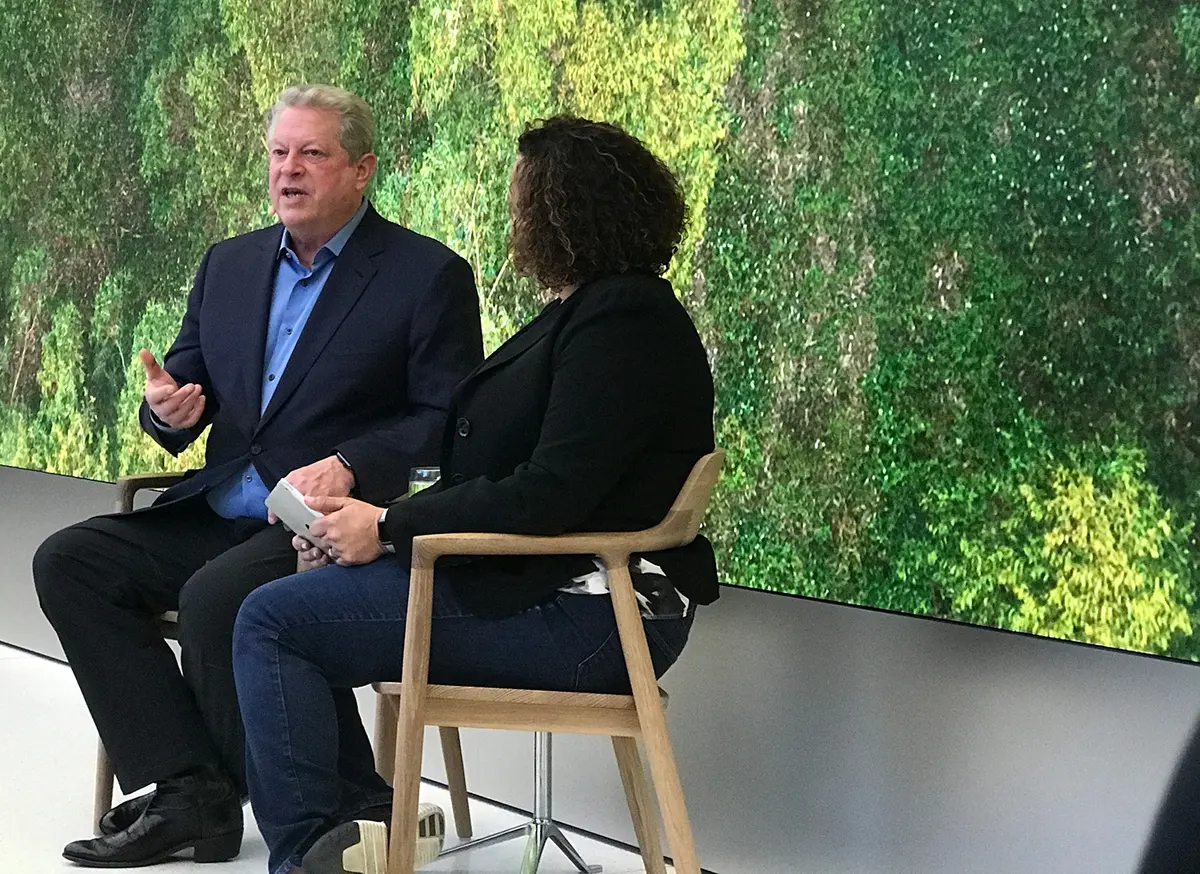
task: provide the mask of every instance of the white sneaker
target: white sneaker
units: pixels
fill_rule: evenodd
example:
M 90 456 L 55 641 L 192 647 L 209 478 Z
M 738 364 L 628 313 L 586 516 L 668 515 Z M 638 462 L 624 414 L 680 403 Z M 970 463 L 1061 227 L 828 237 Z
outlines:
M 369 820 L 358 820 L 341 824 L 319 838 L 302 858 L 302 871 L 306 874 L 387 874 L 388 828 L 386 823 Z M 445 835 L 445 817 L 441 807 L 430 803 L 421 803 L 419 807 L 418 831 L 415 856 L 415 867 L 419 868 L 435 860 L 441 852 Z

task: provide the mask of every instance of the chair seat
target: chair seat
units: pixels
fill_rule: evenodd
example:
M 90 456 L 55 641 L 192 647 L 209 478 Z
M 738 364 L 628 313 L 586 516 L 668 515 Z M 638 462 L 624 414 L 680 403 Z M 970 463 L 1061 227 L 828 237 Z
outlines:
M 632 737 L 642 734 L 633 696 L 593 693 L 576 693 L 521 689 L 436 685 L 428 685 L 424 723 L 429 725 L 592 734 Z M 399 696 L 404 685 L 400 682 L 373 683 L 373 689 L 380 695 Z M 659 693 L 665 707 L 670 697 L 660 687 Z

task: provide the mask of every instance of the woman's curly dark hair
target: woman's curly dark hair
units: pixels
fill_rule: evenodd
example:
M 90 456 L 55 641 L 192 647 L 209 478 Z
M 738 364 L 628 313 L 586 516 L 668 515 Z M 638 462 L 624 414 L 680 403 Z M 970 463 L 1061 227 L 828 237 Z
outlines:
M 528 127 L 518 140 L 519 161 L 514 177 L 509 203 L 512 225 L 510 247 L 517 272 L 533 276 L 544 288 L 563 288 L 608 275 L 632 273 L 658 275 L 664 273 L 678 246 L 686 226 L 687 212 L 682 190 L 675 176 L 641 141 L 616 126 L 562 114 Z

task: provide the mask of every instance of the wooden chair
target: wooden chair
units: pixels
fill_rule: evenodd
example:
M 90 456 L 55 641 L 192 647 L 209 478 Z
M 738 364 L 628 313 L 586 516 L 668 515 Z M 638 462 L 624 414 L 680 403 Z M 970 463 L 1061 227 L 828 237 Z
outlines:
M 664 520 L 651 529 L 627 533 L 577 534 L 549 537 L 472 533 L 428 535 L 415 537 L 401 683 L 378 683 L 374 685 L 395 719 L 395 799 L 389 846 L 389 874 L 413 874 L 423 733 L 426 725 L 610 735 L 647 874 L 665 874 L 664 859 L 636 738 L 644 743 L 677 874 L 701 874 L 665 717 L 662 692 L 657 685 L 628 565 L 631 555 L 685 545 L 696 537 L 725 455 L 720 449 L 698 461 Z M 605 567 L 633 695 L 619 695 L 428 685 L 434 562 L 445 555 L 510 555 L 589 554 L 598 556 Z M 521 874 L 534 874 L 549 830 L 531 831 Z
M 441 728 L 440 737 L 456 830 L 460 838 L 469 839 L 473 832 L 469 808 L 460 738 L 457 728 Z M 118 513 L 132 512 L 137 493 L 142 490 L 167 488 L 183 479 L 183 473 L 129 475 L 121 478 L 115 483 L 118 493 L 113 510 Z M 100 820 L 112 807 L 114 773 L 103 743 L 98 743 L 94 793 L 93 826 L 98 834 Z M 393 753 L 389 746 L 382 754 L 378 738 L 385 736 L 390 739 L 390 711 L 382 698 L 377 702 L 375 736 L 376 762 L 381 774 L 390 779 Z M 168 611 L 159 617 L 159 625 L 165 639 L 176 639 L 177 611 Z M 297 569 L 300 573 L 310 568 L 298 557 Z

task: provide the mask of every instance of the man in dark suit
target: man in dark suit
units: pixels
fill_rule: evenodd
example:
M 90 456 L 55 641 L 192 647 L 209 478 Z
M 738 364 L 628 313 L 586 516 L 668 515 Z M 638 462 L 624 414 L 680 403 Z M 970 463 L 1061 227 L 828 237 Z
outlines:
M 176 455 L 209 428 L 205 465 L 140 513 L 92 518 L 49 537 L 34 557 L 34 579 L 43 609 L 58 634 L 123 789 L 157 783 L 156 790 L 118 806 L 101 821 L 102 837 L 70 843 L 63 855 L 84 866 L 123 867 L 151 864 L 191 847 L 196 861 L 218 861 L 238 855 L 242 835 L 243 739 L 231 668 L 232 628 L 241 602 L 254 588 L 296 570 L 289 533 L 268 519 L 264 499 L 284 476 L 305 495 L 357 496 L 379 502 L 405 493 L 407 468 L 434 460 L 452 389 L 483 357 L 478 305 L 470 266 L 446 247 L 380 218 L 363 196 L 375 168 L 373 118 L 364 102 L 348 92 L 322 85 L 286 89 L 268 115 L 269 197 L 281 224 L 217 243 L 202 260 L 179 334 L 160 367 L 148 350 L 140 352 L 148 376 L 140 423 L 166 450 Z M 387 785 L 373 772 L 351 775 L 344 787 L 349 807 L 387 801 Z M 337 708 L 350 717 L 339 743 L 353 761 L 367 744 L 351 690 L 341 690 Z M 182 674 L 156 626 L 156 615 L 178 609 Z

